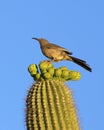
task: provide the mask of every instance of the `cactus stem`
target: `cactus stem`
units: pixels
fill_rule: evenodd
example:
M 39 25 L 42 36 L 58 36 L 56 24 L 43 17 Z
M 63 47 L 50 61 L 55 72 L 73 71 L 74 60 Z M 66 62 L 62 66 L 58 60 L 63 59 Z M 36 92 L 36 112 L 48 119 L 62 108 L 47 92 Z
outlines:
M 41 62 L 38 68 L 36 64 L 31 64 L 28 68 L 28 70 L 31 75 L 36 82 L 33 84 L 28 93 L 26 103 L 26 120 L 27 130 L 80 130 L 79 125 L 78 119 L 76 113 L 76 108 L 75 108 L 72 96 L 71 90 L 65 84 L 66 81 L 71 80 L 79 80 L 81 76 L 79 72 L 67 70 L 69 69 L 66 67 L 54 68 L 54 66 L 50 63 L 45 62 Z

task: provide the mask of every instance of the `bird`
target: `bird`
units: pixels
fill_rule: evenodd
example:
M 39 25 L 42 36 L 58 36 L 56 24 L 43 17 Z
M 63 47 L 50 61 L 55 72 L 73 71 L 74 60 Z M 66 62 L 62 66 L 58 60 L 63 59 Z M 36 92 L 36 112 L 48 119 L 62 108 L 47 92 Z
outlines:
M 52 62 L 56 62 L 60 61 L 65 60 L 71 61 L 77 64 L 85 69 L 90 72 L 92 72 L 92 68 L 86 63 L 86 61 L 72 56 L 72 52 L 71 52 L 68 50 L 58 45 L 51 43 L 47 40 L 43 38 L 31 38 L 35 40 L 36 40 L 40 43 L 40 47 L 43 54 L 51 60 L 48 61 Z

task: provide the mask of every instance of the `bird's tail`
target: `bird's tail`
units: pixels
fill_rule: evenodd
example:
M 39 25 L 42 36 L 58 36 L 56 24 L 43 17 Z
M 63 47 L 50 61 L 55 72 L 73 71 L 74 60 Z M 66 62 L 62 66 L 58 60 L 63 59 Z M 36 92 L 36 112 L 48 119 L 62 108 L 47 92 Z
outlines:
M 79 65 L 89 71 L 92 72 L 92 70 L 88 64 L 87 65 L 86 61 L 82 60 L 81 59 L 70 56 L 70 57 L 74 63 L 78 64 Z

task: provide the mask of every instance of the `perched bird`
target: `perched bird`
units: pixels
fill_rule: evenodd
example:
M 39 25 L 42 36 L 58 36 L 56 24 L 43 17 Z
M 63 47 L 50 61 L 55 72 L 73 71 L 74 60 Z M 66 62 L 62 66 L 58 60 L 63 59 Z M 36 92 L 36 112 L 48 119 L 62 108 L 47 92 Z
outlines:
M 40 43 L 40 47 L 42 51 L 43 54 L 47 57 L 51 59 L 50 61 L 57 61 L 55 62 L 63 60 L 68 60 L 73 62 L 79 65 L 87 70 L 91 72 L 92 70 L 88 64 L 87 65 L 86 61 L 80 59 L 75 57 L 71 56 L 72 54 L 73 53 L 68 50 L 62 47 L 55 44 L 50 43 L 50 42 L 43 38 L 31 38 L 35 40 L 36 40 Z

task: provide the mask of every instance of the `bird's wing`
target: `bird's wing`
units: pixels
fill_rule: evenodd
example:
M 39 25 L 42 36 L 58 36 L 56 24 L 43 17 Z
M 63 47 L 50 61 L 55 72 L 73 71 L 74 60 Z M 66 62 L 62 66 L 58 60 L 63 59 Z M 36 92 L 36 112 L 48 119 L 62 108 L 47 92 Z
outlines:
M 50 43 L 52 44 L 47 44 L 47 48 L 50 49 L 55 49 L 63 51 L 68 54 L 73 55 L 71 54 L 73 53 L 68 50 L 62 47 L 55 44 L 54 44 Z

